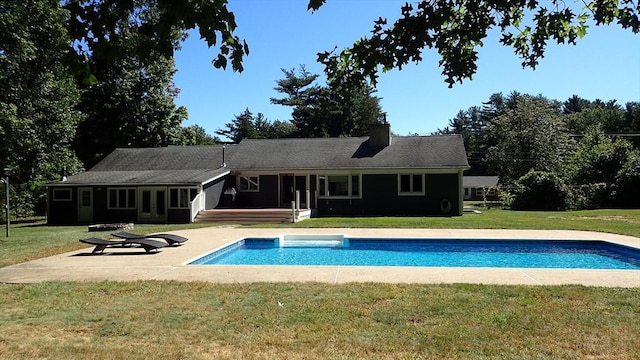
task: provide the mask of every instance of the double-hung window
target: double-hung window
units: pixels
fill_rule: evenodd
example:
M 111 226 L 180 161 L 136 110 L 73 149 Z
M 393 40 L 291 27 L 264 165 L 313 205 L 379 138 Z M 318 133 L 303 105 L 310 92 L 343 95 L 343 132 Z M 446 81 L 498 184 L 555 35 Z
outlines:
M 198 193 L 197 188 L 169 188 L 169 208 L 189 208 L 191 201 L 193 201 Z
M 424 174 L 398 174 L 398 195 L 425 195 L 424 182 Z
M 245 192 L 258 192 L 259 190 L 259 176 L 238 176 L 237 185 L 238 191 Z
M 361 174 L 354 175 L 352 174 L 337 174 L 335 175 L 318 175 L 318 194 L 319 198 L 328 198 L 332 197 L 341 198 L 361 198 Z
M 108 209 L 136 209 L 136 188 L 108 188 Z

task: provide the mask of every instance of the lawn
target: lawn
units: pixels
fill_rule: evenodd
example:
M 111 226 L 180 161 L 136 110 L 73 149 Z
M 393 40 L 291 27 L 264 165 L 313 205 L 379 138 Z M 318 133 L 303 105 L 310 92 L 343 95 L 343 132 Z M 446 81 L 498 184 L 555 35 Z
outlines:
M 108 239 L 112 231 L 88 232 L 87 226 L 48 226 L 42 221 L 32 221 L 30 222 L 11 223 L 9 239 L 4 236 L 4 231 L 0 240 L 0 267 L 6 266 L 31 260 L 88 247 L 77 240 L 82 238 L 95 237 Z M 177 229 L 184 229 L 211 226 L 211 224 L 188 224 L 186 225 L 135 225 L 135 232 L 143 234 L 164 232 Z
M 39 284 L 0 284 L 0 359 L 64 359 L 73 358 L 110 359 L 437 359 L 638 359 L 640 344 L 640 289 L 573 286 L 422 285 L 366 284 L 333 285 L 309 283 L 216 284 L 193 282 L 144 281 L 140 282 L 101 282 L 93 283 L 51 282 Z M 592 230 L 640 236 L 640 210 L 605 210 L 581 212 L 535 213 L 492 210 L 453 218 L 405 218 L 315 219 L 288 226 L 327 227 L 511 228 Z M 0 266 L 79 248 L 78 238 L 92 236 L 107 237 L 108 233 L 88 233 L 86 227 L 49 227 L 37 222 L 12 225 L 10 238 L 0 240 Z M 203 225 L 136 226 L 136 232 L 149 233 Z
M 148 281 L 144 282 L 56 283 L 0 286 L 0 358 L 9 359 L 245 359 L 637 359 L 640 341 L 640 290 L 599 288 L 575 286 L 547 287 L 461 285 L 325 284 L 244 284 L 232 285 Z
M 290 227 L 329 227 L 333 228 L 352 227 L 407 228 L 485 229 L 534 229 L 599 231 L 640 237 L 640 210 L 602 210 L 580 211 L 541 212 L 525 211 L 512 211 L 496 209 L 484 210 L 480 214 L 466 213 L 462 216 L 454 217 L 410 217 L 354 218 L 314 218 L 291 225 L 276 225 Z

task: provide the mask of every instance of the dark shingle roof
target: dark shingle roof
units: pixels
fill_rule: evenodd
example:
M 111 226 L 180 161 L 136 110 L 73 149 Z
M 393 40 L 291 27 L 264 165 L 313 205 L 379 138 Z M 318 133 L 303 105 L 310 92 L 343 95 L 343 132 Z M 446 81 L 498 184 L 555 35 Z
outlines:
M 369 146 L 368 137 L 345 138 L 277 139 L 264 140 L 250 139 L 242 140 L 229 163 L 233 170 L 303 169 L 390 168 L 467 168 L 468 164 L 462 137 L 457 135 L 393 137 L 389 146 Z
M 223 146 L 171 146 L 156 148 L 134 148 L 128 149 L 118 148 L 88 171 L 68 177 L 66 181 L 53 182 L 49 185 L 135 185 L 156 184 L 160 185 L 183 184 L 202 184 L 217 178 L 229 172 L 229 167 L 222 167 L 223 159 Z M 228 146 L 224 149 L 225 157 L 233 151 L 235 146 Z
M 496 186 L 499 180 L 498 176 L 463 176 L 463 187 L 471 187 Z
M 115 150 L 105 158 L 93 167 L 90 171 L 124 171 L 147 170 L 182 170 L 205 169 L 217 169 L 223 164 L 223 146 L 211 145 L 213 146 L 174 146 L 154 148 L 120 148 Z M 229 156 L 235 146 L 228 146 L 225 150 L 225 157 Z
M 240 144 L 223 146 L 172 146 L 160 148 L 147 148 L 117 149 L 88 171 L 70 177 L 64 182 L 54 182 L 48 185 L 91 185 L 200 184 L 213 180 L 233 170 L 360 169 L 447 168 L 469 168 L 462 137 L 458 135 L 439 135 L 435 136 L 393 137 L 389 146 L 369 146 L 368 137 L 345 138 L 279 139 L 262 140 L 248 139 L 242 140 Z M 223 153 L 227 166 L 223 166 Z
M 224 167 L 219 169 L 181 170 L 144 170 L 112 171 L 88 171 L 77 175 L 71 176 L 65 181 L 52 183 L 49 185 L 121 185 L 125 186 L 142 185 L 158 185 L 187 184 L 196 185 L 209 182 L 229 172 L 228 168 Z

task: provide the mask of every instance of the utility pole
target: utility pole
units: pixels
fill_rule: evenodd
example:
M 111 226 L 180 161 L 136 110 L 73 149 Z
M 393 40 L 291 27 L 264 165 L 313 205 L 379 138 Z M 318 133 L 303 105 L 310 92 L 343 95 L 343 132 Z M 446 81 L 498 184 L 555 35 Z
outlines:
M 7 167 L 3 169 L 5 177 L 3 181 L 5 184 L 6 198 L 5 208 L 6 206 L 6 235 L 7 239 L 9 237 L 10 221 L 10 205 L 9 198 L 10 200 L 9 181 L 9 176 L 11 172 L 11 168 Z

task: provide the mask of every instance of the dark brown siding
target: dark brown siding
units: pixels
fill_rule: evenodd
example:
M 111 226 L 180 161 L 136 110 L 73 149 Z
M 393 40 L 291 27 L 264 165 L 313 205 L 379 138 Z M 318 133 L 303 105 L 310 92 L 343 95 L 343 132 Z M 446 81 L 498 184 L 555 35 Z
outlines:
M 94 223 L 127 222 L 137 222 L 137 209 L 108 209 L 108 194 L 106 186 L 94 187 Z M 136 192 L 136 198 L 137 196 L 137 190 Z
M 205 209 L 212 209 L 218 207 L 222 199 L 223 192 L 226 188 L 226 183 L 224 179 L 219 179 L 215 181 L 206 185 L 203 190 L 206 195 L 206 200 Z
M 432 207 L 434 215 L 458 215 L 462 213 L 461 209 L 459 207 L 460 201 L 460 190 L 461 186 L 458 174 L 429 174 L 426 179 L 426 195 L 432 204 Z M 443 214 L 441 207 L 441 202 L 444 200 L 448 200 L 451 205 L 451 210 L 448 212 Z
M 459 187 L 457 174 L 425 174 L 425 194 L 412 196 L 398 195 L 398 174 L 393 174 L 362 175 L 362 199 L 318 199 L 318 212 L 320 216 L 446 216 L 459 214 Z M 447 212 L 442 212 L 441 203 L 445 198 L 451 205 L 451 209 Z
M 188 223 L 192 220 L 190 219 L 191 215 L 191 210 L 189 209 L 168 209 L 167 212 L 167 222 L 170 223 L 177 224 L 184 223 Z
M 279 206 L 278 195 L 278 175 L 259 175 L 259 192 L 237 192 L 236 197 L 235 206 L 245 208 L 273 208 Z
M 48 192 L 48 213 L 47 220 L 48 224 L 56 225 L 69 224 L 75 224 L 77 221 L 77 188 L 71 188 L 71 201 L 53 201 L 53 187 L 49 187 Z

